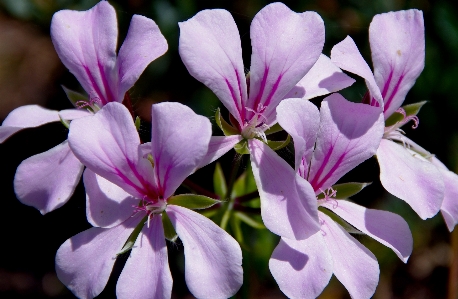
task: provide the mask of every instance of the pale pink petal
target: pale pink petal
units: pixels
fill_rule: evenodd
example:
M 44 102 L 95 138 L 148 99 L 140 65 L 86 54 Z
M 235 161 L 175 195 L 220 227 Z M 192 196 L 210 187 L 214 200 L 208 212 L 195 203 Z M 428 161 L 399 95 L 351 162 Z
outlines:
M 352 298 L 357 299 L 371 298 L 378 284 L 380 270 L 375 256 L 365 247 L 354 238 L 340 226 L 334 222 L 331 218 L 320 212 L 319 216 L 322 222 L 322 233 L 330 254 L 333 258 L 334 274 L 337 278 L 346 288 Z
M 207 218 L 195 212 L 185 208 L 173 205 L 168 205 L 166 211 L 179 237 L 183 243 L 185 256 L 185 277 L 187 285 L 192 294 L 198 298 L 210 298 L 214 299 L 231 297 L 238 291 L 241 286 L 243 281 L 242 254 L 239 244 L 226 232 Z
M 97 175 L 88 168 L 84 172 L 83 178 L 86 194 L 86 214 L 88 222 L 95 227 L 103 227 L 107 228 L 115 226 L 121 223 L 133 214 L 134 210 L 133 206 L 137 206 L 141 200 L 132 196 L 116 185 Z
M 79 298 L 86 299 L 93 298 L 101 293 L 107 283 L 117 256 L 127 239 L 134 229 L 140 222 L 143 216 L 140 213 L 115 227 L 107 229 L 101 228 L 91 228 L 76 235 L 66 241 L 61 245 L 56 254 L 56 273 L 60 281 L 64 284 Z
M 73 154 L 68 145 L 66 141 L 43 153 L 38 154 L 28 158 L 21 163 L 18 168 L 14 180 L 14 187 L 17 198 L 23 203 L 35 207 L 43 214 L 50 212 L 62 206 L 69 200 L 75 189 L 80 179 L 83 170 L 83 166 Z
M 250 91 L 247 107 L 259 111 L 259 105 L 267 107 L 263 115 L 267 118 L 266 124 L 270 125 L 275 122 L 275 109 L 278 104 L 285 96 L 305 75 L 312 67 L 318 59 L 322 51 L 324 43 L 324 23 L 320 16 L 314 12 L 295 13 L 282 3 L 274 3 L 266 6 L 254 17 L 250 29 L 250 33 L 252 44 L 252 51 L 250 73 Z
M 440 210 L 444 195 L 444 183 L 440 172 L 432 163 L 420 157 L 421 156 L 408 150 L 403 145 L 397 144 L 389 140 L 383 138 L 377 151 L 377 157 L 380 168 L 380 179 L 383 186 L 388 192 L 407 202 L 418 215 L 423 219 L 429 218 L 435 215 Z
M 119 77 L 118 98 L 123 98 L 125 93 L 132 87 L 149 63 L 161 56 L 167 51 L 168 47 L 167 42 L 154 21 L 143 16 L 137 15 L 133 15 L 126 38 L 119 51 L 117 63 Z
M 446 166 L 439 160 L 435 157 L 432 157 L 432 163 L 440 170 L 441 174 L 444 181 L 445 188 L 444 199 L 442 203 L 441 210 L 442 215 L 448 227 L 449 231 L 453 231 L 454 227 L 458 222 L 458 175 L 448 170 Z
M 309 172 L 309 166 L 315 146 L 316 137 L 319 130 L 320 116 L 318 109 L 313 103 L 300 99 L 286 99 L 279 104 L 277 108 L 277 121 L 286 132 L 293 137 L 295 153 L 295 169 L 299 172 L 302 177 L 306 179 Z
M 165 198 L 170 197 L 184 180 L 188 176 L 199 166 L 207 151 L 212 131 L 210 121 L 205 117 L 196 114 L 188 107 L 178 103 L 167 102 L 152 105 L 152 136 L 151 141 L 152 151 L 151 151 L 155 165 L 155 170 L 161 190 L 161 195 Z
M 292 168 L 271 149 L 267 145 L 256 139 L 249 140 L 249 144 L 252 169 L 261 200 L 261 216 L 266 227 L 274 233 L 283 237 L 300 240 L 307 238 L 316 233 L 319 229 L 319 225 L 317 215 L 317 201 L 312 188 L 308 182 L 300 177 Z
M 384 110 L 385 118 L 387 118 L 401 106 L 407 93 L 414 84 L 424 67 L 425 55 L 425 41 L 423 15 L 421 11 L 413 9 L 411 10 L 391 12 L 377 15 L 373 18 L 369 28 L 369 34 L 375 79 L 381 91 L 384 102 Z
M 62 110 L 58 112 L 60 117 L 61 118 L 65 120 L 71 120 L 80 118 L 91 115 L 92 113 L 86 110 L 80 109 L 65 109 L 67 110 Z
M 154 193 L 157 187 L 153 185 L 154 181 L 154 177 L 152 174 L 153 169 L 150 165 L 150 172 L 146 172 L 146 168 L 139 166 L 143 163 L 150 163 L 143 157 L 139 157 L 139 150 L 140 140 L 131 115 L 125 106 L 119 103 L 114 102 L 106 105 L 98 112 L 94 115 L 74 120 L 71 123 L 69 135 L 69 143 L 75 155 L 90 169 L 99 175 L 119 186 L 132 195 L 138 198 L 142 198 L 147 195 L 157 199 L 158 194 Z
M 242 140 L 242 135 L 232 135 L 230 136 L 212 136 L 209 144 L 207 153 L 203 159 L 200 163 L 198 167 L 199 168 L 203 167 L 215 161 L 226 153 L 233 148 L 236 144 Z
M 272 254 L 269 263 L 269 268 L 281 291 L 290 298 L 314 299 L 321 293 L 328 283 L 333 273 L 333 260 L 327 249 L 321 231 L 304 240 L 300 241 L 282 238 Z
M 171 298 L 172 286 L 173 282 L 168 263 L 167 250 L 162 223 L 161 215 L 155 215 L 150 219 L 149 228 L 145 225 L 136 240 L 129 257 L 118 280 L 116 288 L 117 299 L 129 299 L 133 298 L 138 299 L 166 299 Z
M 37 127 L 48 123 L 60 121 L 58 111 L 46 109 L 41 107 L 37 105 L 25 105 L 17 108 L 10 112 L 0 127 L 0 143 L 4 142 L 8 138 L 17 132 L 23 129 Z
M 411 254 L 413 246 L 413 239 L 407 222 L 399 215 L 386 211 L 371 209 L 367 209 L 361 206 L 345 200 L 338 200 L 320 204 L 338 215 L 350 224 L 362 232 L 368 235 L 393 250 L 400 259 L 406 262 Z
M 122 101 L 123 98 L 118 98 L 117 89 L 117 75 L 115 70 L 116 64 L 116 49 L 118 32 L 117 27 L 116 13 L 113 7 L 106 1 L 100 1 L 96 6 L 86 11 L 62 10 L 54 14 L 51 23 L 51 36 L 54 46 L 59 57 L 65 66 L 73 73 L 90 97 L 90 98 L 99 101 L 102 105 L 112 101 Z
M 347 36 L 344 40 L 334 46 L 331 51 L 331 60 L 335 65 L 344 70 L 355 74 L 365 79 L 366 84 L 369 90 L 370 94 L 373 99 L 370 100 L 372 106 L 379 106 L 383 107 L 383 101 L 380 89 L 378 87 L 373 74 L 370 68 L 364 59 L 361 55 L 355 43 L 351 38 L 352 37 Z
M 367 159 L 373 156 L 376 151 L 383 134 L 384 128 L 383 116 L 378 108 L 366 104 L 349 102 L 339 94 L 333 94 L 322 101 L 320 112 L 321 117 L 320 130 L 318 134 L 315 151 L 312 159 L 310 172 L 308 180 L 311 184 L 317 193 L 330 187 L 334 184 L 346 173 Z
M 245 106 L 247 99 L 247 87 L 242 58 L 242 52 L 239 33 L 236 25 L 230 13 L 225 10 L 217 9 L 213 10 L 205 10 L 198 13 L 192 18 L 184 22 L 179 23 L 180 30 L 179 47 L 179 52 L 182 59 L 190 74 L 213 91 L 224 105 L 240 124 L 244 123 Z
M 314 65 L 309 71 L 284 98 L 300 98 L 308 100 L 316 97 L 321 96 L 341 90 L 352 85 L 356 81 L 344 73 L 325 55 L 321 54 L 319 58 Z

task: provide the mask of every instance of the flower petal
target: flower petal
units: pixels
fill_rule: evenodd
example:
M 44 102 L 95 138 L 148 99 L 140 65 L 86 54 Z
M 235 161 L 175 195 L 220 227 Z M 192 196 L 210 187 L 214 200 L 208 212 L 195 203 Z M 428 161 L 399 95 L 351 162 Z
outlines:
M 242 258 L 242 253 L 239 244 L 227 233 L 209 219 L 195 212 L 185 208 L 173 205 L 168 205 L 166 211 L 177 233 L 184 245 L 185 261 L 185 277 L 187 285 L 192 294 L 198 298 L 227 298 L 232 296 L 238 291 L 241 286 L 243 281 Z
M 133 86 L 149 63 L 161 56 L 167 51 L 168 47 L 167 42 L 154 21 L 143 16 L 137 15 L 133 15 L 127 35 L 127 36 L 119 51 L 117 62 L 119 81 L 118 98 L 123 98 L 125 93 Z
M 117 256 L 129 236 L 135 227 L 141 220 L 142 215 L 140 213 L 135 216 L 130 218 L 123 223 L 115 227 L 107 229 L 101 228 L 91 228 L 76 235 L 66 241 L 61 245 L 56 254 L 56 273 L 60 281 L 64 284 L 79 298 L 93 298 L 101 293 L 107 283 Z
M 80 118 L 87 116 L 92 115 L 92 113 L 86 110 L 80 109 L 65 109 L 67 110 L 62 110 L 58 112 L 60 117 L 61 118 L 65 120 L 72 120 Z
M 123 222 L 134 213 L 132 206 L 137 206 L 140 200 L 132 196 L 116 185 L 97 175 L 89 169 L 84 170 L 83 180 L 86 192 L 86 213 L 88 222 L 95 227 L 103 227 L 107 228 L 115 226 Z
M 448 170 L 446 166 L 438 159 L 436 157 L 432 157 L 432 162 L 438 169 L 441 173 L 445 186 L 445 193 L 441 208 L 441 212 L 444 219 L 450 232 L 453 231 L 454 227 L 458 222 L 458 204 L 457 200 L 458 196 L 458 175 Z
M 152 136 L 151 141 L 153 157 L 159 185 L 162 191 L 161 195 L 165 198 L 170 197 L 184 180 L 188 176 L 199 166 L 207 151 L 210 139 L 212 133 L 210 121 L 205 117 L 196 114 L 187 106 L 177 103 L 168 102 L 156 104 L 152 106 Z
M 330 254 L 333 258 L 334 274 L 337 278 L 345 287 L 349 292 L 351 297 L 357 299 L 369 298 L 373 295 L 378 284 L 380 270 L 375 256 L 366 248 L 330 218 L 321 212 L 318 214 L 322 221 L 321 229 Z
M 295 169 L 299 172 L 302 177 L 307 178 L 309 171 L 309 166 L 315 145 L 316 137 L 319 130 L 320 116 L 318 109 L 313 103 L 300 99 L 293 99 L 295 98 L 282 101 L 277 108 L 277 121 L 286 132 L 291 135 L 294 141 L 295 157 Z
M 365 79 L 366 84 L 372 97 L 376 102 L 371 99 L 371 106 L 379 106 L 383 107 L 383 101 L 380 89 L 378 87 L 373 74 L 370 68 L 364 59 L 361 55 L 355 43 L 351 38 L 352 37 L 347 36 L 344 40 L 334 46 L 331 51 L 331 60 L 335 65 L 344 70 L 355 74 Z
M 249 144 L 252 169 L 261 199 L 261 215 L 264 223 L 269 230 L 276 234 L 286 238 L 300 240 L 305 239 L 316 233 L 319 229 L 319 225 L 317 215 L 317 201 L 313 190 L 308 182 L 297 175 L 293 169 L 271 149 L 267 145 L 256 139 L 249 140 Z
M 308 72 L 284 98 L 300 98 L 308 100 L 313 98 L 331 93 L 336 92 L 352 85 L 356 81 L 344 73 L 325 55 L 321 54 L 319 58 L 313 66 Z
M 171 298 L 172 286 L 173 282 L 168 263 L 167 250 L 161 216 L 156 215 L 150 219 L 149 228 L 145 225 L 142 230 L 136 241 L 129 257 L 119 277 L 116 288 L 117 299 L 127 299 L 134 298 L 138 299 L 161 298 L 165 299 Z
M 60 121 L 58 111 L 46 109 L 41 107 L 37 105 L 26 105 L 17 108 L 11 111 L 5 119 L 0 127 L 0 143 L 4 142 L 4 141 L 17 132 L 23 129 L 37 127 L 48 123 Z
M 327 249 L 321 231 L 304 240 L 300 241 L 282 238 L 272 254 L 269 263 L 269 268 L 273 276 L 283 293 L 290 298 L 316 298 L 321 293 L 328 283 L 333 273 L 333 260 Z
M 399 215 L 386 211 L 371 209 L 367 209 L 361 206 L 345 200 L 338 200 L 335 202 L 327 202 L 321 205 L 332 211 L 362 232 L 368 235 L 394 251 L 398 257 L 406 263 L 412 252 L 413 246 L 413 239 L 407 222 Z
M 387 118 L 401 106 L 407 93 L 414 84 L 424 67 L 425 55 L 425 41 L 423 15 L 421 11 L 413 9 L 411 10 L 391 12 L 377 15 L 373 18 L 369 28 L 369 34 L 375 79 L 384 99 L 384 110 L 385 118 Z
M 230 136 L 213 136 L 211 137 L 207 152 L 205 156 L 197 168 L 201 168 L 215 161 L 226 153 L 233 148 L 236 144 L 242 140 L 242 135 L 232 135 Z
M 230 13 L 225 10 L 217 9 L 213 10 L 205 10 L 198 13 L 192 18 L 184 22 L 179 23 L 180 30 L 179 47 L 179 52 L 183 62 L 192 76 L 204 84 L 213 91 L 224 105 L 240 124 L 243 124 L 245 120 L 245 106 L 247 99 L 247 89 L 242 57 L 242 52 L 239 33 L 236 25 Z
M 380 168 L 380 179 L 383 186 L 387 191 L 408 203 L 412 208 L 423 220 L 434 216 L 440 210 L 444 195 L 444 183 L 440 172 L 433 164 L 414 153 L 409 151 L 401 145 L 395 143 L 389 140 L 383 138 L 377 151 L 377 157 Z
M 80 179 L 83 170 L 83 166 L 79 160 L 74 156 L 68 145 L 67 141 L 66 141 L 47 151 L 28 158 L 21 163 L 18 168 L 14 180 L 14 188 L 18 199 L 24 204 L 35 207 L 43 214 L 45 214 L 58 208 L 65 204 L 70 198 L 74 191 Z
M 54 14 L 51 23 L 51 36 L 54 46 L 59 57 L 63 63 L 75 76 L 91 98 L 103 104 L 113 101 L 117 101 L 121 102 L 123 98 L 118 98 L 117 89 L 117 75 L 115 71 L 116 63 L 116 49 L 118 33 L 116 15 L 114 8 L 106 1 L 102 1 L 89 10 L 85 11 L 62 10 Z
M 366 104 L 349 102 L 339 94 L 332 94 L 322 102 L 320 111 L 321 117 L 320 129 L 318 134 L 315 151 L 312 159 L 309 180 L 315 191 L 324 190 L 330 187 L 340 179 L 346 173 L 367 159 L 373 156 L 376 151 L 383 134 L 384 128 L 383 116 L 378 108 Z
M 267 107 L 263 115 L 267 118 L 266 125 L 272 125 L 275 121 L 275 108 L 284 97 L 306 74 L 320 57 L 324 43 L 324 23 L 320 16 L 314 12 L 295 13 L 282 3 L 274 3 L 266 6 L 254 17 L 250 29 L 250 34 L 252 42 L 252 51 L 250 73 L 250 91 L 247 107 L 259 111 L 259 105 Z M 248 119 L 254 114 L 250 111 Z
M 140 167 L 141 160 L 150 163 L 138 154 L 139 150 L 140 140 L 131 116 L 128 110 L 122 104 L 114 102 L 106 105 L 98 112 L 95 115 L 75 120 L 71 122 L 69 137 L 70 146 L 77 157 L 90 169 L 99 175 L 121 187 L 130 194 L 138 198 L 144 198 L 145 195 L 150 195 L 157 198 L 157 194 L 149 194 L 158 188 L 154 184 L 153 168 L 150 165 L 151 172 L 147 172 L 146 168 Z

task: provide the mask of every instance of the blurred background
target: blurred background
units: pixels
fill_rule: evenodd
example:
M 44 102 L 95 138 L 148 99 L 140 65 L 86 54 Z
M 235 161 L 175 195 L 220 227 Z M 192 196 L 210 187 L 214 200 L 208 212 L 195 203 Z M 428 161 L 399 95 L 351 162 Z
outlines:
M 370 64 L 370 50 L 368 42 L 368 27 L 374 14 L 390 11 L 414 8 L 421 9 L 424 13 L 426 32 L 426 67 L 407 97 L 405 103 L 428 101 L 419 114 L 420 126 L 415 130 L 405 127 L 409 137 L 433 153 L 453 171 L 458 172 L 458 99 L 458 11 L 453 0 L 400 0 L 295 0 L 284 2 L 293 10 L 300 12 L 308 10 L 317 11 L 324 20 L 326 28 L 326 41 L 323 53 L 329 56 L 332 46 L 349 35 L 355 40 L 362 54 Z M 90 227 L 85 218 L 85 197 L 82 183 L 66 205 L 44 216 L 33 208 L 23 205 L 16 199 L 12 184 L 15 171 L 22 160 L 53 147 L 66 139 L 67 131 L 61 124 L 56 123 L 20 132 L 0 145 L 1 168 L 0 247 L 0 298 L 75 298 L 59 281 L 54 271 L 54 253 L 67 238 Z M 55 52 L 49 36 L 50 21 L 55 12 L 62 9 L 86 10 L 96 4 L 98 0 L 0 0 L 0 118 L 1 122 L 13 108 L 28 104 L 37 104 L 56 110 L 72 108 L 60 85 L 76 90 L 82 90 L 77 81 L 63 66 Z M 150 65 L 130 92 L 135 110 L 145 121 L 141 127 L 147 132 L 150 104 L 164 101 L 178 101 L 190 106 L 197 113 L 210 117 L 213 121 L 216 108 L 223 107 L 209 89 L 189 75 L 178 54 L 179 22 L 186 20 L 202 9 L 222 8 L 231 12 L 240 31 L 245 68 L 249 70 L 251 50 L 249 27 L 253 16 L 270 1 L 259 0 L 117 0 L 110 0 L 117 12 L 120 35 L 118 45 L 123 42 L 132 14 L 141 14 L 156 21 L 169 44 L 169 51 Z M 409 223 L 414 239 L 414 250 L 407 264 L 402 263 L 391 250 L 367 237 L 357 238 L 377 256 L 381 269 L 380 281 L 374 298 L 457 298 L 447 285 L 458 285 L 458 275 L 450 276 L 450 266 L 458 246 L 457 233 L 449 233 L 440 214 L 424 222 L 403 202 L 384 192 L 378 180 L 378 163 L 371 158 L 342 180 L 374 183 L 352 199 L 367 207 L 387 210 L 400 214 Z M 235 298 L 285 298 L 269 273 L 268 260 L 279 238 L 265 230 L 256 230 L 243 225 L 244 245 L 244 285 Z M 173 298 L 191 298 L 183 278 L 183 246 L 178 242 L 169 246 L 169 260 L 174 280 Z M 215 167 L 213 163 L 194 174 L 190 180 L 212 191 L 211 177 Z M 343 286 L 333 277 L 329 285 L 319 298 L 350 298 Z M 123 255 L 116 267 L 106 288 L 99 298 L 115 298 L 116 279 L 122 268 Z M 364 82 L 356 78 L 358 83 L 342 93 L 350 100 L 359 102 L 365 92 Z M 229 152 L 221 161 L 226 177 L 233 160 L 233 152 Z M 215 134 L 221 134 L 215 125 Z M 282 152 L 287 157 L 292 153 Z

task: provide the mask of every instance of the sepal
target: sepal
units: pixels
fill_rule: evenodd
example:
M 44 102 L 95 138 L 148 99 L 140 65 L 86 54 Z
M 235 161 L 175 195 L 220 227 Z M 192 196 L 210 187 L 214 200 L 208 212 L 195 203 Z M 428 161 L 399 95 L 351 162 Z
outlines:
M 175 205 L 187 208 L 192 210 L 197 209 L 205 209 L 210 207 L 216 204 L 221 202 L 221 201 L 205 196 L 201 195 L 191 194 L 180 194 L 182 195 L 178 195 L 170 197 L 167 201 L 168 205 L 169 204 Z
M 286 139 L 287 140 L 281 141 L 270 141 L 269 139 L 267 144 L 272 150 L 276 151 L 281 149 L 285 147 L 289 144 L 291 140 L 291 135 L 290 137 L 289 133 Z
M 234 146 L 234 149 L 238 154 L 243 155 L 250 154 L 248 147 L 248 141 L 245 139 L 243 139 Z
M 62 85 L 61 87 L 62 87 L 67 96 L 67 97 L 72 104 L 77 108 L 79 107 L 81 102 L 87 102 L 89 101 L 88 96 L 70 89 Z
M 340 217 L 334 213 L 327 209 L 322 207 L 318 207 L 319 211 L 325 214 L 330 217 L 333 221 L 340 225 L 343 229 L 349 233 L 354 234 L 365 234 L 363 233 L 357 229 Z
M 213 176 L 213 181 L 214 191 L 220 198 L 224 198 L 226 196 L 227 190 L 227 184 L 220 163 L 216 163 L 215 170 Z
M 131 249 L 134 245 L 137 238 L 142 229 L 145 224 L 146 221 L 148 221 L 148 216 L 145 216 L 135 228 L 132 232 L 122 248 L 117 254 L 118 255 L 124 254 L 125 253 Z
M 172 242 L 174 242 L 177 240 L 178 236 L 169 217 L 168 216 L 166 212 L 162 213 L 162 222 L 164 230 L 164 235 L 166 239 Z
M 224 119 L 221 115 L 220 109 L 218 107 L 215 114 L 215 120 L 218 126 L 223 132 L 225 136 L 236 135 L 240 134 L 237 129 L 232 126 L 224 120 Z
M 406 117 L 410 116 L 414 116 L 418 114 L 423 105 L 427 103 L 427 101 L 421 101 L 423 102 L 419 102 L 407 105 L 401 107 L 405 112 L 405 117 L 402 113 L 396 112 L 394 112 L 385 122 L 385 126 L 388 127 L 395 125 L 397 123 L 402 121 Z
M 353 182 L 351 183 L 346 183 L 338 184 L 331 186 L 332 190 L 336 191 L 335 196 L 333 196 L 333 199 L 346 199 L 358 193 L 363 189 L 368 186 L 371 185 L 371 182 L 367 183 L 359 183 Z M 325 197 L 324 193 L 320 193 L 317 197 L 319 199 L 324 199 Z

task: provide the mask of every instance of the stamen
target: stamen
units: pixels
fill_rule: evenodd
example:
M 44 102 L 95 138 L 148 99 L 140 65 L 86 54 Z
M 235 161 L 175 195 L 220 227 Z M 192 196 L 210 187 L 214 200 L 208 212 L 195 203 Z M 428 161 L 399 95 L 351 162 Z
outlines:
M 335 198 L 337 193 L 338 192 L 331 187 L 324 191 L 321 188 L 319 189 L 322 193 L 324 195 L 324 199 L 318 200 L 318 204 L 320 205 L 327 202 L 332 201 L 333 203 L 332 208 L 335 209 L 338 207 L 338 202 Z
M 95 112 L 101 109 L 102 105 L 103 106 L 99 98 L 97 97 L 92 97 L 87 101 L 83 100 L 79 101 L 76 102 L 75 105 L 77 109 L 90 108 Z
M 256 111 L 250 108 L 246 107 L 244 108 L 254 114 L 253 118 L 249 121 L 245 119 L 245 125 L 242 130 L 241 135 L 246 139 L 251 139 L 256 137 L 261 138 L 263 142 L 267 143 L 267 139 L 264 131 L 270 128 L 266 123 L 268 119 L 262 114 L 266 111 L 266 106 L 259 104 Z M 259 121 L 262 117 L 263 121 Z

